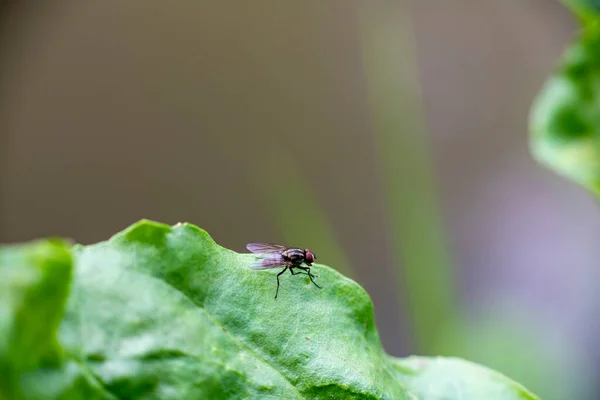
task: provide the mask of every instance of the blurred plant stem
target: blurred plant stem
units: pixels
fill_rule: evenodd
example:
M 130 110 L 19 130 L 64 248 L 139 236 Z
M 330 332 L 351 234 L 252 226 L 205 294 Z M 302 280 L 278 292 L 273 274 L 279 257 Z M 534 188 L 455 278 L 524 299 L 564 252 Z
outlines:
M 459 320 L 449 259 L 444 237 L 440 212 L 436 199 L 434 176 L 421 103 L 421 96 L 413 44 L 410 8 L 403 2 L 375 1 L 357 4 L 358 29 L 365 74 L 367 95 L 370 103 L 376 147 L 381 165 L 382 178 L 392 249 L 395 255 L 399 295 L 405 295 L 412 320 L 415 350 L 423 354 L 432 354 L 438 351 L 439 335 L 450 322 Z
M 314 250 L 318 257 L 317 264 L 321 262 L 335 269 L 350 278 L 357 279 L 357 275 L 351 261 L 337 241 L 335 232 L 311 188 L 311 184 L 298 168 L 294 161 L 276 140 L 271 140 L 260 144 L 260 152 L 269 156 L 255 158 L 253 163 L 249 164 L 247 172 L 249 177 L 255 183 L 256 193 L 259 197 L 274 225 L 279 231 L 286 245 L 293 246 L 300 246 Z M 227 153 L 231 158 L 232 163 L 238 162 L 245 157 L 247 151 L 257 145 L 255 140 L 249 140 L 236 148 L 242 151 L 237 155 L 223 136 L 217 136 L 216 140 L 222 147 L 231 150 Z M 257 239 L 263 241 L 273 241 L 274 239 Z
M 335 232 L 318 203 L 316 197 L 311 191 L 311 185 L 290 159 L 283 156 L 285 152 L 271 143 L 272 148 L 267 151 L 270 156 L 262 159 L 260 165 L 256 171 L 256 180 L 265 203 L 273 221 L 283 235 L 287 245 L 298 246 L 304 246 L 315 250 L 319 258 L 317 262 L 322 262 L 337 270 L 345 275 L 356 279 L 355 271 L 349 259 L 335 238 Z

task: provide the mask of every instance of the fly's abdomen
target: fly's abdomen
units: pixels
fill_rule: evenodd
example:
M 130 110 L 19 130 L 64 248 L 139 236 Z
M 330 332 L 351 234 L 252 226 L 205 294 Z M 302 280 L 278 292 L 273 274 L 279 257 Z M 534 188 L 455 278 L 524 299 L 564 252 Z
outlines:
M 291 262 L 295 264 L 301 264 L 304 260 L 305 258 L 304 251 L 300 249 L 288 249 L 282 253 L 282 256 L 287 259 Z

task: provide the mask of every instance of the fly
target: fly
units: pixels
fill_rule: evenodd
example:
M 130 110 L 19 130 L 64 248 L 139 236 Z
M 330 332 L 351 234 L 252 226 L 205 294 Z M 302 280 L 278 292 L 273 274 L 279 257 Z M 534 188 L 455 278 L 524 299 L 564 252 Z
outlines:
M 257 242 L 247 244 L 247 249 L 253 253 L 260 254 L 260 259 L 249 265 L 249 269 L 260 270 L 284 267 L 282 271 L 277 274 L 277 288 L 275 298 L 277 298 L 279 287 L 279 276 L 289 269 L 292 275 L 300 274 L 304 274 L 308 275 L 312 283 L 320 289 L 322 288 L 314 282 L 313 278 L 318 277 L 317 275 L 313 275 L 310 271 L 312 264 L 317 258 L 315 254 L 308 249 L 293 248 L 277 244 Z M 302 266 L 303 262 L 306 266 Z

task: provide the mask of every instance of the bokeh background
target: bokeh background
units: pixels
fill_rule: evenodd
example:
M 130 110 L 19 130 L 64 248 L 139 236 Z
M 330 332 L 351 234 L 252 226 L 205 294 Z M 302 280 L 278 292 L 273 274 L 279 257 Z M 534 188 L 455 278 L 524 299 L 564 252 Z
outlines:
M 590 194 L 537 165 L 528 154 L 527 116 L 534 97 L 577 30 L 576 20 L 555 0 L 284 1 L 116 0 L 89 1 L 55 0 L 42 2 L 13 1 L 2 9 L 0 21 L 0 242 L 18 242 L 45 236 L 66 236 L 85 244 L 103 240 L 143 217 L 171 224 L 186 220 L 205 229 L 223 246 L 243 252 L 248 241 L 264 240 L 312 248 L 324 263 L 358 280 L 373 297 L 379 331 L 387 352 L 399 356 L 414 354 L 459 356 L 490 366 L 525 384 L 544 399 L 600 399 L 599 311 L 600 215 Z

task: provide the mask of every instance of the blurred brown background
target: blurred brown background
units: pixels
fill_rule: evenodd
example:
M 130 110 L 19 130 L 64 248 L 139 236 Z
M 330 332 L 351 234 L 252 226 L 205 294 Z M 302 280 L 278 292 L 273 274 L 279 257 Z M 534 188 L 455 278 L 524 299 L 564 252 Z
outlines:
M 562 4 L 551 0 L 463 1 L 373 1 L 229 2 L 134 0 L 76 1 L 56 0 L 42 3 L 16 2 L 2 14 L 0 58 L 0 241 L 17 242 L 44 236 L 69 236 L 84 244 L 102 240 L 143 217 L 171 224 L 185 220 L 206 229 L 219 244 L 241 252 L 248 241 L 267 240 L 314 248 L 320 261 L 348 274 L 364 285 L 374 300 L 378 327 L 387 352 L 400 356 L 415 353 L 456 355 L 481 362 L 519 380 L 546 399 L 598 399 L 595 381 L 600 365 L 596 335 L 600 297 L 595 287 L 600 269 L 600 218 L 591 196 L 534 163 L 528 152 L 527 114 L 535 95 L 578 28 Z M 455 305 L 450 328 L 435 324 L 436 287 L 446 288 Z M 429 232 L 438 232 L 431 249 L 445 265 L 423 267 L 418 260 L 428 260 Z M 378 58 L 380 49 L 393 52 L 397 43 L 399 68 Z M 378 120 L 378 115 L 412 123 L 398 129 Z M 434 302 L 421 310 L 419 295 Z M 424 171 L 431 171 L 431 180 L 415 179 Z

